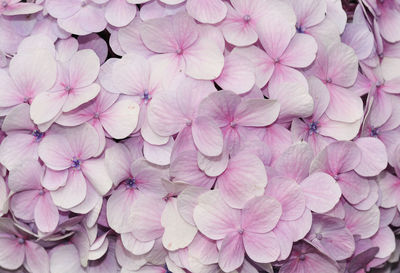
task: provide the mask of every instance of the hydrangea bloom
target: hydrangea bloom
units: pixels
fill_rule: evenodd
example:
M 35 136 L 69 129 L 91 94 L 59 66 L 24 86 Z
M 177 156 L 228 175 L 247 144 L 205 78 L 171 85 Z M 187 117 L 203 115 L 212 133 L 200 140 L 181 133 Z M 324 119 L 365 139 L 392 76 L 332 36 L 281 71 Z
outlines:
M 0 272 L 72 273 L 399 273 L 400 233 L 400 35 L 396 28 L 400 19 L 400 2 L 396 0 L 253 0 L 0 0 Z

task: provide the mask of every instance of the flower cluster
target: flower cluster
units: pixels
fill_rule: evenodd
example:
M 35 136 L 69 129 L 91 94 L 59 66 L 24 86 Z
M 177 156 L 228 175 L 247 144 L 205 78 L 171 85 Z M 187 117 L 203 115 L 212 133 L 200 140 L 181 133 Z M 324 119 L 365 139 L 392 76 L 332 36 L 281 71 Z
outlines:
M 41 273 L 258 273 L 333 273 L 398 272 L 393 265 L 400 260 L 400 242 L 395 236 L 400 222 L 400 2 L 396 0 L 360 0 L 350 21 L 339 0 L 0 0 L 0 272 Z

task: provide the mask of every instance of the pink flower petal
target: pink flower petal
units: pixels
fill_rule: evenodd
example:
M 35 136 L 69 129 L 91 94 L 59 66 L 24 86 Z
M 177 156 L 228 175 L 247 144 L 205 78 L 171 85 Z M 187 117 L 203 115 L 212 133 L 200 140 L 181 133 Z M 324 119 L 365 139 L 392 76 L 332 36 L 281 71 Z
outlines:
M 195 236 L 197 232 L 197 228 L 184 220 L 180 214 L 177 207 L 177 199 L 173 199 L 168 201 L 164 211 L 161 217 L 161 223 L 165 230 L 162 239 L 163 244 L 165 248 L 171 251 L 186 247 L 191 243 Z
M 0 70 L 0 79 L 2 83 L 0 87 L 0 107 L 8 107 L 16 105 L 22 102 L 24 98 L 21 98 L 21 95 L 16 92 L 11 92 L 11 90 L 17 90 L 17 87 L 16 87 L 14 82 L 9 75 L 6 70 Z
M 341 189 L 342 193 L 346 200 L 352 204 L 358 203 L 367 197 L 370 189 L 369 185 L 368 180 L 358 175 L 353 171 L 351 171 L 339 175 L 338 183 Z
M 63 245 L 56 246 L 50 254 L 50 266 L 51 272 L 55 272 L 66 273 L 70 272 L 83 273 L 84 271 L 80 263 L 78 250 L 76 248 L 73 244 L 67 244 Z
M 129 4 L 126 0 L 116 0 L 112 1 L 109 1 L 106 7 L 105 17 L 108 22 L 112 25 L 118 27 L 122 27 L 127 25 L 133 20 L 135 16 L 137 11 L 137 7 L 134 5 Z
M 84 175 L 93 186 L 98 193 L 103 196 L 104 195 L 110 190 L 112 186 L 112 182 L 105 168 L 105 166 L 104 159 L 100 158 L 96 159 L 87 160 L 81 164 L 82 171 Z
M 125 248 L 131 252 L 136 255 L 141 255 L 147 253 L 152 249 L 154 245 L 154 241 L 150 241 L 144 242 L 138 240 L 134 237 L 132 233 L 122 233 L 121 236 L 121 240 Z
M 315 59 L 318 47 L 316 42 L 314 38 L 309 35 L 305 34 L 301 34 L 297 33 L 290 42 L 288 46 L 283 54 L 280 59 L 282 64 L 292 67 L 300 68 L 309 66 Z
M 396 242 L 393 231 L 388 227 L 386 226 L 387 227 L 380 228 L 377 233 L 373 236 L 371 237 L 372 243 L 375 246 L 379 247 L 379 251 L 376 255 L 376 258 L 385 258 L 389 256 L 394 252 L 396 247 L 395 242 Z
M 280 251 L 278 239 L 274 233 L 272 232 L 265 233 L 261 233 L 245 232 L 243 236 L 243 242 L 247 255 L 253 260 L 257 262 L 264 263 L 268 263 L 276 260 L 279 256 Z
M 218 190 L 214 190 L 201 195 L 198 200 L 198 204 L 194 210 L 193 217 L 197 227 L 202 233 L 211 239 L 216 240 L 222 239 L 231 232 L 236 232 L 239 227 L 240 229 L 240 211 L 232 208 L 227 205 L 223 200 L 219 191 Z
M 223 20 L 227 13 L 227 7 L 222 1 L 218 0 L 202 0 L 198 1 L 194 0 L 188 0 L 186 4 L 186 9 L 190 16 L 202 23 L 206 23 L 213 24 L 217 23 Z
M 235 112 L 235 121 L 238 125 L 245 126 L 250 126 L 259 127 L 266 126 L 271 124 L 275 121 L 279 114 L 280 106 L 278 102 L 273 100 L 257 99 L 248 99 L 242 101 L 238 106 Z
M 67 112 L 75 109 L 84 103 L 88 102 L 94 98 L 99 94 L 100 90 L 100 85 L 96 84 L 92 84 L 85 87 L 73 89 L 68 95 L 63 105 L 62 110 L 63 112 Z
M 375 176 L 385 169 L 387 165 L 387 157 L 386 148 L 384 144 L 378 139 L 371 137 L 364 137 L 356 140 L 355 142 L 361 151 L 361 160 L 359 165 L 354 169 L 357 173 L 363 176 Z
M 35 222 L 41 232 L 51 232 L 55 230 L 58 224 L 59 220 L 59 215 L 58 210 L 54 204 L 52 199 L 49 193 L 45 193 L 39 197 L 34 210 L 34 214 Z
M 93 50 L 89 49 L 85 49 L 79 51 L 74 54 L 69 63 L 69 74 L 71 87 L 78 88 L 85 87 L 89 85 L 94 82 L 98 75 L 100 70 L 100 63 L 99 58 Z
M 42 180 L 42 186 L 49 190 L 55 190 L 59 188 L 60 187 L 65 185 L 68 177 L 68 170 L 56 171 L 53 170 L 49 168 L 46 168 L 46 170 Z
M 100 120 L 102 124 L 105 129 L 113 138 L 120 139 L 127 137 L 136 127 L 139 116 L 139 105 L 132 100 L 126 99 L 124 100 L 120 100 L 115 103 L 105 112 L 100 116 Z
M 123 184 L 122 187 L 118 189 L 113 192 L 108 200 L 107 205 L 107 219 L 108 223 L 112 229 L 119 233 L 123 233 L 130 232 L 135 224 L 132 219 L 132 205 L 137 195 L 134 189 L 125 189 Z
M 245 251 L 243 243 L 242 236 L 237 232 L 232 232 L 223 239 L 220 251 L 220 254 L 218 262 L 219 265 L 224 272 L 229 272 L 233 271 L 242 265 L 244 258 Z
M 87 186 L 86 185 L 86 181 L 81 171 L 70 170 L 66 185 L 62 187 L 55 191 L 51 191 L 51 196 L 55 205 L 67 209 L 72 208 L 80 203 L 85 200 Z
M 257 156 L 241 153 L 243 154 L 238 154 L 229 160 L 228 166 L 224 173 L 217 178 L 217 187 L 220 189 L 222 198 L 231 206 L 234 208 L 243 208 L 246 202 L 256 196 L 261 196 L 264 192 L 264 188 L 267 183 L 267 178 L 265 168 L 261 160 Z
M 67 97 L 64 92 L 43 92 L 36 96 L 32 103 L 30 110 L 31 117 L 33 121 L 37 124 L 42 124 L 50 121 L 58 115 L 62 109 L 67 99 Z M 43 105 L 52 106 L 44 108 Z
M 215 122 L 211 119 L 207 117 L 203 116 L 195 119 L 192 125 L 192 130 L 194 142 L 201 153 L 207 156 L 217 156 L 222 153 L 223 143 L 223 138 L 222 133 Z
M 282 214 L 281 219 L 284 220 L 288 220 L 288 221 L 297 219 L 303 215 L 305 208 L 305 198 L 301 191 L 300 186 L 292 180 L 286 178 L 280 177 L 275 177 L 270 179 L 266 188 L 265 194 L 274 198 L 281 204 L 282 208 Z
M 346 215 L 345 219 L 346 227 L 355 235 L 360 235 L 361 239 L 368 238 L 372 236 L 378 231 L 379 227 L 379 216 L 380 212 L 377 206 L 373 206 L 370 210 L 362 211 L 357 210 L 346 204 L 345 205 Z
M 224 63 L 224 67 L 219 77 L 215 81 L 222 89 L 229 90 L 239 94 L 245 93 L 251 90 L 255 83 L 255 70 L 252 62 L 245 57 L 239 54 L 230 54 L 225 57 Z
M 331 176 L 321 172 L 317 172 L 312 174 L 304 180 L 300 185 L 305 196 L 306 200 L 306 206 L 311 210 L 318 213 L 324 213 L 328 211 L 334 207 L 339 200 L 341 195 L 341 191 L 335 180 Z
M 0 238 L 0 266 L 6 269 L 11 270 L 15 270 L 21 266 L 23 264 L 25 256 L 25 246 L 20 244 L 19 245 L 18 239 Z
M 266 233 L 270 231 L 275 227 L 279 220 L 282 214 L 282 206 L 278 201 L 273 198 L 266 196 L 256 197 L 247 202 L 245 206 L 242 211 L 242 227 L 246 232 L 248 231 L 252 233 Z
M 27 191 L 20 192 L 13 195 L 11 199 L 10 206 L 11 211 L 13 212 L 15 216 L 21 219 L 28 221 L 30 221 L 34 219 L 34 212 L 35 206 L 38 200 L 39 194 L 39 190 L 25 190 Z
M 32 272 L 38 272 L 49 273 L 50 271 L 50 264 L 49 257 L 45 249 L 41 246 L 37 244 L 27 240 L 25 249 L 26 253 L 26 262 L 28 266 Z

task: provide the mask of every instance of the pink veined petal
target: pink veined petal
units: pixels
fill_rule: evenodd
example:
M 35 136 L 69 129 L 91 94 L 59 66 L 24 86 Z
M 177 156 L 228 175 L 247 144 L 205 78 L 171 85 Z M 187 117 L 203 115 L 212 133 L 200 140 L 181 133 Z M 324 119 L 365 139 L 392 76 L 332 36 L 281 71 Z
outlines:
M 247 58 L 241 55 L 237 54 L 230 54 L 225 57 L 224 63 L 224 67 L 219 77 L 215 81 L 222 89 L 229 90 L 239 94 L 245 93 L 251 90 L 251 89 L 255 84 L 255 70 L 251 61 Z
M 107 172 L 105 168 L 105 163 L 103 158 L 95 158 L 97 159 L 92 159 L 84 161 L 81 165 L 82 171 L 85 177 L 92 184 L 94 188 L 99 194 L 103 196 L 111 189 L 112 185 L 112 181 Z
M 174 146 L 174 141 L 172 136 L 166 144 L 158 145 L 153 145 L 147 142 L 144 142 L 143 150 L 143 154 L 146 159 L 147 160 L 151 163 L 162 166 L 165 166 L 170 164 L 172 150 Z
M 210 189 L 215 182 L 215 178 L 208 176 L 199 168 L 198 163 L 198 158 L 196 152 L 181 152 L 178 156 L 174 158 L 170 165 L 170 176 L 174 177 L 179 181 L 184 181 L 192 185 L 198 186 Z
M 41 196 L 39 196 L 34 210 L 34 214 L 35 222 L 38 228 L 42 232 L 51 232 L 55 230 L 58 224 L 59 219 L 59 215 L 58 210 L 54 204 L 51 198 L 50 193 L 45 193 Z
M 297 143 L 299 144 L 294 144 L 287 148 L 274 163 L 273 166 L 275 168 L 279 175 L 293 179 L 298 183 L 307 177 L 309 173 L 309 167 L 314 156 L 310 146 L 306 143 Z
M 266 126 L 271 124 L 275 121 L 279 114 L 280 108 L 280 104 L 276 101 L 272 100 L 258 99 L 245 99 L 240 103 L 236 109 L 234 122 L 242 126 L 246 126 L 261 127 Z
M 366 198 L 364 199 L 355 206 L 357 209 L 364 210 L 370 209 L 378 200 L 381 197 L 379 193 L 380 193 L 378 185 L 375 180 L 368 180 L 369 184 L 369 192 Z M 381 214 L 381 226 L 386 226 L 385 222 L 384 221 L 389 221 L 391 210 L 389 209 L 382 208 Z M 388 212 L 385 215 L 384 212 Z M 383 225 L 382 222 L 384 223 Z
M 151 91 L 150 80 L 151 71 L 149 63 L 145 58 L 139 55 L 131 54 L 127 54 L 121 59 L 115 62 L 112 67 L 112 78 L 113 84 L 118 91 L 125 94 L 137 96 L 142 96 L 146 90 L 149 92 Z
M 314 76 L 308 78 L 309 90 L 309 92 L 313 99 L 314 103 L 313 118 L 314 120 L 318 120 L 325 112 L 329 104 L 330 98 L 329 92 L 326 86 L 319 79 Z
M 67 128 L 65 133 L 60 135 L 66 138 L 71 150 L 70 152 L 70 160 L 72 160 L 74 156 L 81 160 L 85 160 L 90 158 L 95 155 L 98 150 L 99 146 L 99 139 L 98 134 L 95 128 L 91 125 L 85 122 L 84 124 L 74 127 Z
M 11 198 L 10 205 L 10 209 L 14 214 L 16 217 L 27 221 L 30 221 L 34 219 L 34 212 L 35 206 L 38 200 L 39 194 L 39 190 L 28 190 L 14 194 Z
M 243 235 L 243 241 L 244 247 L 248 256 L 253 260 L 257 262 L 263 263 L 267 263 L 275 261 L 279 257 L 280 249 L 278 239 L 274 232 L 262 233 L 256 233 L 244 231 L 246 232 Z
M 260 196 L 264 193 L 264 188 L 267 183 L 266 171 L 263 163 L 257 156 L 241 153 L 243 154 L 238 154 L 229 160 L 228 166 L 224 173 L 217 178 L 217 187 L 220 189 L 222 198 L 233 208 L 243 208 L 246 202 L 253 198 L 253 197 Z
M 230 207 L 222 200 L 220 192 L 218 190 L 214 190 L 203 194 L 198 198 L 198 204 L 194 210 L 193 217 L 197 227 L 200 231 L 209 238 L 215 240 L 219 240 L 225 238 L 229 233 L 233 232 L 237 232 L 238 229 L 240 229 L 240 211 Z
M 6 8 L 2 13 L 3 15 L 10 16 L 17 15 L 32 14 L 40 11 L 44 8 L 42 6 L 37 4 L 31 3 L 15 3 Z
M 125 189 L 123 184 L 122 187 L 114 191 L 111 195 L 107 203 L 107 219 L 108 223 L 112 229 L 119 233 L 131 232 L 132 226 L 135 224 L 132 220 L 132 205 L 137 195 L 135 189 Z
M 67 99 L 67 95 L 62 91 L 60 92 L 45 92 L 38 94 L 32 102 L 30 110 L 30 114 L 33 121 L 37 124 L 42 124 L 50 121 L 58 115 L 62 109 Z M 49 106 L 44 108 L 43 105 Z
M 370 55 L 374 47 L 374 37 L 372 33 L 366 24 L 362 23 L 356 23 L 354 24 L 347 24 L 344 32 L 342 36 L 342 41 L 354 49 L 357 56 L 360 60 L 367 59 Z
M 162 136 L 170 136 L 180 131 L 186 126 L 186 122 L 189 122 L 185 117 L 179 110 L 177 103 L 177 96 L 176 92 L 163 92 L 154 97 L 148 109 L 148 121 L 150 126 L 154 132 Z
M 68 176 L 68 169 L 63 170 L 59 171 L 55 171 L 49 168 L 46 168 L 46 170 L 42 180 L 41 183 L 43 187 L 49 190 L 57 190 L 59 187 L 64 186 L 67 180 Z
M 62 187 L 55 191 L 51 191 L 51 196 L 53 200 L 54 204 L 62 208 L 68 209 L 73 207 L 79 204 L 84 201 L 86 194 L 87 187 L 85 179 L 81 171 L 74 170 L 70 169 L 68 178 L 65 186 Z
M 319 134 L 325 136 L 333 138 L 337 140 L 351 140 L 356 137 L 360 129 L 360 127 L 362 122 L 362 118 L 354 122 L 350 123 L 332 120 L 325 113 L 319 120 L 320 129 L 319 127 Z
M 318 47 L 316 41 L 312 36 L 305 34 L 301 34 L 297 33 L 292 39 L 289 44 L 282 56 L 280 58 L 281 63 L 288 66 L 297 68 L 301 68 L 309 66 L 315 59 Z
M 108 173 L 115 186 L 122 181 L 129 178 L 130 174 L 130 165 L 131 157 L 129 151 L 124 144 L 115 144 L 105 150 L 105 166 Z
M 41 143 L 38 150 L 39 157 L 43 160 L 46 165 L 47 166 L 54 170 L 63 170 L 69 168 L 71 165 L 71 160 L 73 159 L 73 155 L 71 149 L 71 147 L 68 142 L 66 138 L 60 135 L 51 135 L 44 138 Z
M 217 23 L 223 20 L 227 13 L 227 7 L 222 1 L 218 0 L 203 0 L 199 1 L 193 0 L 187 0 L 186 7 L 188 14 L 197 20 L 202 23 L 206 23 L 213 24 Z
M 188 247 L 188 251 L 189 255 L 198 259 L 202 264 L 207 264 L 205 265 L 216 263 L 218 262 L 218 250 L 215 242 L 208 238 L 204 235 L 198 232 L 193 241 Z
M 21 266 L 23 264 L 25 256 L 25 246 L 20 244 L 19 245 L 18 239 L 0 238 L 0 266 L 6 269 L 11 270 L 15 270 Z
M 113 46 L 113 50 L 116 51 L 116 50 L 121 51 L 118 55 L 124 55 L 124 53 L 136 53 L 137 55 L 141 55 L 146 57 L 150 56 L 154 54 L 154 52 L 147 48 L 143 42 L 141 38 L 140 32 L 143 22 L 137 17 L 128 25 L 120 29 L 113 35 L 110 37 L 115 37 L 114 40 L 118 40 L 114 43 L 118 43 L 118 49 L 114 48 L 117 46 Z M 110 39 L 110 44 L 112 41 Z
M 379 251 L 376 255 L 376 258 L 385 258 L 389 256 L 394 252 L 396 247 L 395 242 L 396 242 L 393 231 L 389 228 L 391 227 L 386 226 L 379 229 L 377 233 L 373 236 L 371 238 L 372 244 L 375 246 L 379 247 Z
M 188 246 L 193 240 L 197 232 L 196 226 L 190 224 L 183 219 L 178 210 L 177 205 L 177 201 L 174 197 L 173 199 L 168 201 L 166 206 L 161 217 L 161 224 L 164 228 L 164 233 L 162 239 L 163 244 L 165 248 L 171 251 L 177 250 Z
M 192 125 L 192 130 L 194 142 L 201 153 L 207 156 L 217 156 L 222 153 L 223 143 L 223 136 L 221 131 L 218 127 L 215 121 L 210 118 L 205 116 L 200 116 L 202 117 L 197 117 L 194 121 Z
M 302 181 L 300 185 L 305 196 L 306 200 L 306 206 L 311 210 L 318 213 L 324 213 L 328 211 L 334 207 L 340 199 L 341 195 L 341 191 L 335 180 L 331 176 L 321 172 L 317 172 L 312 174 L 304 180 Z
M 328 145 L 325 149 L 321 151 L 313 161 L 310 167 L 310 173 L 317 171 L 322 171 L 327 173 L 333 175 L 350 171 L 357 167 L 361 159 L 361 152 L 357 146 L 357 145 L 352 142 L 348 141 L 340 141 Z
M 48 273 L 50 272 L 50 263 L 48 254 L 45 249 L 41 246 L 37 244 L 30 241 L 26 241 L 25 254 L 26 252 L 26 262 L 28 266 L 32 272 L 39 273 L 39 272 Z
M 382 208 L 390 208 L 396 206 L 398 202 L 400 195 L 400 181 L 397 177 L 393 175 L 388 172 L 385 172 L 378 176 L 378 182 L 382 197 L 381 204 Z
M 18 92 L 18 90 L 14 82 L 11 78 L 6 70 L 1 69 L 0 72 L 0 82 L 1 80 L 2 84 L 0 87 L 0 107 L 8 107 L 16 105 L 22 102 L 23 101 L 23 97 Z
M 164 229 L 161 224 L 161 216 L 163 211 L 165 207 L 165 202 L 160 199 L 154 199 L 146 196 L 142 196 L 136 200 L 132 209 L 133 210 L 132 221 L 135 223 L 132 227 L 132 232 L 136 237 L 146 241 L 154 240 L 162 236 Z
M 260 88 L 265 86 L 272 75 L 275 67 L 273 59 L 261 49 L 255 46 L 246 47 L 242 48 L 236 47 L 233 49 L 232 54 L 237 54 L 245 57 L 252 62 L 255 69 L 255 84 Z
M 142 266 L 146 264 L 147 261 L 145 260 L 143 255 L 138 256 L 134 255 L 130 252 L 125 249 L 119 237 L 116 243 L 115 253 L 116 259 L 121 266 L 126 269 L 130 271 L 135 271 L 139 270 Z
M 229 5 L 227 5 L 228 10 L 227 11 L 227 15 L 222 24 L 221 27 L 222 32 L 227 42 L 234 45 L 239 46 L 246 46 L 250 45 L 254 43 L 258 40 L 258 35 L 254 28 L 253 24 L 249 22 L 244 20 L 245 15 L 239 12 L 234 9 Z M 254 20 L 250 14 L 245 14 L 250 16 L 250 20 L 252 19 Z
M 399 77 L 400 76 L 398 70 L 397 72 L 395 68 L 399 65 L 399 60 L 398 58 L 390 57 L 384 57 L 382 60 L 381 64 L 382 74 L 383 78 L 387 81 L 390 81 Z
M 330 103 L 326 111 L 327 116 L 331 119 L 336 121 L 340 121 L 350 123 L 354 122 L 362 118 L 363 114 L 363 103 L 360 97 L 350 91 L 339 86 L 329 85 L 328 88 L 330 95 Z
M 183 50 L 192 44 L 198 38 L 197 28 L 193 21 L 188 16 L 183 13 L 180 13 L 179 18 L 169 17 L 159 18 L 146 21 L 140 30 L 140 33 L 142 40 L 146 47 L 155 52 L 160 53 L 175 53 L 179 50 Z M 175 25 L 175 24 L 185 23 L 181 26 Z
M 389 42 L 393 43 L 399 41 L 400 37 L 398 33 L 393 27 L 393 25 L 397 25 L 400 21 L 399 11 L 395 8 L 393 8 L 388 5 L 388 6 L 381 9 L 382 14 L 377 19 L 378 24 L 381 35 Z
M 0 161 L 6 168 L 11 169 L 16 167 L 21 164 L 21 161 L 32 160 L 36 160 L 37 158 L 38 144 L 35 139 L 31 134 L 21 133 L 10 133 L 2 142 L 0 146 Z
M 101 208 L 102 199 L 101 197 L 94 188 L 91 184 L 87 184 L 86 194 L 85 198 L 82 202 L 75 206 L 69 209 L 71 212 L 79 214 L 89 214 L 88 219 L 88 224 L 86 225 L 90 226 L 90 221 L 94 221 L 89 218 L 93 218 L 93 214 L 99 213 L 100 211 L 96 212 L 94 211 L 102 209 Z M 96 208 L 98 207 L 100 202 L 100 208 Z
M 29 130 L 34 131 L 35 127 L 30 118 L 29 107 L 30 109 L 29 105 L 24 103 L 14 107 L 13 108 L 7 115 L 4 119 L 1 128 L 1 130 L 5 132 L 9 131 L 20 130 Z
M 326 2 L 315 0 L 305 0 L 301 2 L 294 0 L 289 1 L 292 6 L 297 18 L 297 23 L 298 27 L 302 27 L 306 30 L 309 26 L 310 27 L 314 26 L 322 22 L 325 18 L 326 10 L 327 10 L 327 6 Z
M 156 167 L 142 158 L 134 161 L 131 165 L 131 172 L 133 176 L 136 180 L 136 182 L 141 192 L 153 195 L 160 198 L 165 196 L 168 192 L 168 190 L 163 183 L 166 176 L 165 170 L 161 168 Z
M 275 65 L 275 70 L 269 82 L 267 95 L 270 99 L 277 100 L 280 104 L 280 110 L 279 119 L 283 121 L 292 120 L 293 118 L 304 117 L 308 117 L 312 114 L 313 108 L 313 101 L 308 91 L 308 84 L 303 74 L 297 70 L 290 67 L 277 64 L 279 65 Z
M 325 215 L 313 214 L 313 225 L 311 230 L 307 237 L 313 245 L 333 259 L 338 260 L 343 260 L 349 258 L 354 253 L 355 247 L 355 242 L 352 233 L 345 227 L 345 223 L 340 219 L 332 217 Z
M 49 90 L 52 87 L 56 80 L 57 72 L 56 62 L 53 55 L 48 50 L 42 49 L 19 53 L 10 61 L 9 70 L 10 75 L 21 94 L 31 99 L 41 92 Z
M 188 187 L 182 191 L 179 195 L 177 199 L 177 208 L 182 218 L 188 223 L 194 226 L 196 225 L 193 218 L 193 213 L 194 209 L 198 202 L 197 201 L 199 196 L 204 193 L 207 192 L 207 189 L 199 187 Z
M 287 226 L 283 225 L 282 224 L 282 223 L 286 223 L 288 221 L 280 221 L 276 227 L 273 231 L 277 239 L 279 246 L 280 254 L 278 258 L 279 260 L 283 260 L 289 257 L 290 254 L 292 249 L 293 243 L 293 239 L 291 235 L 290 229 L 287 229 Z M 310 214 L 310 218 L 311 220 L 311 216 Z
M 102 6 L 89 3 L 77 13 L 77 17 L 76 19 L 79 24 L 79 26 L 83 31 L 87 33 L 87 32 L 91 33 L 92 32 L 100 32 L 106 28 L 107 24 L 107 22 L 104 15 L 104 10 Z M 67 28 L 63 27 L 63 28 L 67 30 Z M 74 32 L 68 31 L 72 33 Z
M 360 211 L 354 208 L 349 205 L 345 204 L 346 217 L 345 218 L 346 227 L 351 231 L 353 235 L 360 235 L 361 239 L 369 238 L 377 232 L 379 228 L 379 223 L 380 213 L 378 207 L 374 205 L 371 209 L 364 211 Z
M 56 18 L 66 18 L 71 16 L 77 12 L 78 12 L 81 7 L 81 1 L 79 0 L 71 0 L 73 1 L 65 0 L 55 0 L 57 1 L 46 2 L 46 8 L 51 15 Z
M 269 56 L 274 60 L 279 60 L 289 45 L 291 40 L 295 34 L 296 31 L 294 25 L 293 25 L 276 14 L 275 16 L 271 16 L 263 19 L 258 26 L 258 32 L 260 41 Z
M 102 65 L 105 61 L 108 54 L 108 49 L 107 42 L 98 35 L 93 33 L 93 34 L 86 36 L 82 36 L 78 37 L 79 46 L 79 50 L 87 49 L 91 49 L 95 51 L 96 54 L 99 58 Z
M 368 197 L 368 194 L 370 189 L 369 185 L 368 180 L 358 175 L 353 171 L 343 173 L 339 175 L 338 185 L 340 186 L 342 193 L 346 200 L 352 204 L 355 204 L 360 202 L 364 199 Z
M 183 51 L 183 56 L 186 64 L 185 73 L 189 76 L 195 79 L 202 80 L 212 80 L 217 78 L 221 73 L 224 66 L 224 57 L 216 42 L 213 40 L 208 39 L 208 37 L 200 37 L 192 46 L 187 49 Z
M 65 62 L 69 61 L 74 54 L 74 53 L 78 51 L 79 44 L 77 40 L 72 37 L 67 39 L 57 41 L 56 46 L 55 44 L 56 50 L 56 55 L 57 60 L 64 62 Z
M 68 95 L 62 108 L 62 112 L 67 112 L 75 109 L 84 103 L 85 103 L 96 97 L 99 94 L 100 90 L 100 85 L 99 85 L 95 83 L 85 87 L 73 89 Z
M 79 258 L 79 254 L 77 248 L 72 244 L 65 244 L 56 246 L 50 254 L 50 266 L 51 272 L 55 272 L 66 273 L 71 272 L 82 273 L 84 272 L 81 266 Z
M 224 272 L 229 272 L 233 271 L 242 265 L 244 259 L 245 251 L 243 243 L 242 235 L 237 232 L 230 232 L 223 240 L 220 251 L 218 262 L 219 265 Z
M 135 16 L 137 11 L 137 7 L 134 5 L 130 4 L 125 0 L 116 0 L 112 1 L 109 1 L 106 7 L 105 17 L 108 22 L 112 25 L 116 27 L 122 27 L 127 25 L 133 20 Z
M 43 168 L 38 161 L 34 160 L 30 160 L 20 164 L 17 168 L 10 170 L 8 178 L 8 186 L 10 190 L 14 192 L 18 192 L 26 190 L 37 189 L 37 190 L 41 189 L 41 181 L 43 173 Z
M 135 238 L 132 233 L 122 233 L 121 236 L 121 241 L 126 249 L 136 255 L 141 255 L 147 253 L 154 247 L 155 241 L 149 241 L 143 242 Z
M 320 79 L 324 81 L 326 80 L 330 81 L 334 84 L 343 87 L 349 87 L 354 84 L 356 80 L 358 72 L 358 60 L 353 49 L 346 45 L 342 43 L 336 43 L 327 50 L 321 50 L 319 58 L 319 62 L 317 62 L 317 67 L 320 66 Z
M 387 155 L 385 146 L 379 139 L 371 137 L 364 137 L 356 140 L 355 142 L 361 151 L 361 160 L 359 165 L 354 169 L 358 174 L 369 177 L 378 175 L 382 171 L 386 168 L 387 164 Z
M 282 207 L 280 203 L 275 199 L 267 196 L 262 196 L 260 197 L 256 197 L 247 202 L 245 206 L 242 210 L 242 219 L 241 226 L 246 232 L 248 231 L 254 233 L 266 233 L 270 231 L 275 227 L 279 220 L 282 214 Z
M 265 194 L 274 198 L 281 204 L 282 208 L 282 214 L 281 219 L 284 220 L 289 220 L 287 221 L 298 219 L 304 213 L 305 207 L 305 198 L 301 191 L 300 186 L 292 180 L 286 178 L 280 177 L 275 177 L 270 179 L 268 185 L 267 185 Z
M 99 58 L 93 50 L 89 49 L 85 49 L 79 51 L 74 54 L 69 63 L 69 77 L 70 83 L 69 83 L 72 88 L 78 88 L 85 87 L 93 83 L 97 77 L 99 73 L 100 69 L 100 63 Z
M 138 122 L 140 106 L 134 101 L 129 99 L 121 99 L 112 105 L 106 112 L 102 113 L 100 117 L 100 121 L 103 126 L 108 133 L 114 138 L 119 139 L 125 138 L 131 134 L 136 127 Z

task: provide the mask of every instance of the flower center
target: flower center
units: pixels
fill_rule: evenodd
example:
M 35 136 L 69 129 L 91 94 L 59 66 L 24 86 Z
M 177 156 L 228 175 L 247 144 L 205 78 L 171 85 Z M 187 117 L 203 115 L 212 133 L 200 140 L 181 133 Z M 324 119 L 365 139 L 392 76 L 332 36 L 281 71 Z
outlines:
M 238 125 L 237 124 L 235 121 L 231 121 L 233 122 L 230 122 L 230 126 L 233 128 L 234 128 Z
M 42 188 L 39 192 L 39 195 L 42 196 L 43 196 L 45 192 L 44 191 Z
M 310 135 L 318 133 L 318 122 L 314 121 L 310 123 L 309 126 L 309 135 Z
M 244 231 L 241 227 L 238 231 L 238 232 L 241 236 L 244 232 Z
M 67 93 L 71 92 L 72 88 L 70 85 L 66 85 L 64 89 Z
M 323 237 L 322 234 L 318 233 L 317 232 L 316 237 L 318 240 L 322 240 Z
M 299 33 L 304 33 L 305 32 L 305 28 L 303 26 L 299 25 L 296 24 L 296 31 Z
M 100 114 L 97 112 L 96 112 L 93 117 L 95 118 L 93 119 L 99 119 Z
M 130 178 L 125 182 L 127 190 L 128 189 L 137 189 L 136 180 L 134 177 L 132 178 Z
M 302 254 L 299 256 L 299 260 L 304 261 L 306 257 L 304 256 L 306 255 Z
M 76 169 L 79 170 L 80 168 L 81 162 L 78 158 L 74 157 L 72 160 L 72 162 L 71 167 Z
M 25 243 L 25 240 L 22 238 L 18 238 L 18 243 L 21 245 Z
M 81 7 L 85 7 L 87 5 L 87 1 L 86 0 L 82 0 L 84 1 L 81 1 Z
M 40 142 L 44 136 L 45 134 L 46 133 L 39 131 L 41 130 L 34 130 L 32 133 L 32 134 L 35 138 L 36 143 L 37 142 Z
M 373 128 L 372 130 L 371 128 L 370 136 L 373 137 L 377 137 L 379 133 L 377 128 Z
M 151 95 L 150 95 L 148 90 L 144 90 L 142 97 L 142 98 L 145 102 L 146 103 L 152 98 Z
M 326 83 L 330 84 L 331 82 L 332 84 L 332 79 L 331 78 L 327 78 L 326 81 Z
M 251 19 L 250 15 L 245 15 L 244 14 L 243 19 L 247 24 Z
M 4 9 L 5 8 L 9 5 L 8 4 L 6 1 L 2 1 L 1 5 Z
M 178 48 L 177 50 L 176 48 L 176 53 L 177 55 L 181 55 L 183 52 L 184 51 L 180 48 Z
M 337 181 L 339 180 L 339 178 L 338 174 L 336 174 L 332 177 Z
M 187 126 L 191 126 L 192 125 L 192 121 L 191 120 L 187 120 L 186 123 Z

